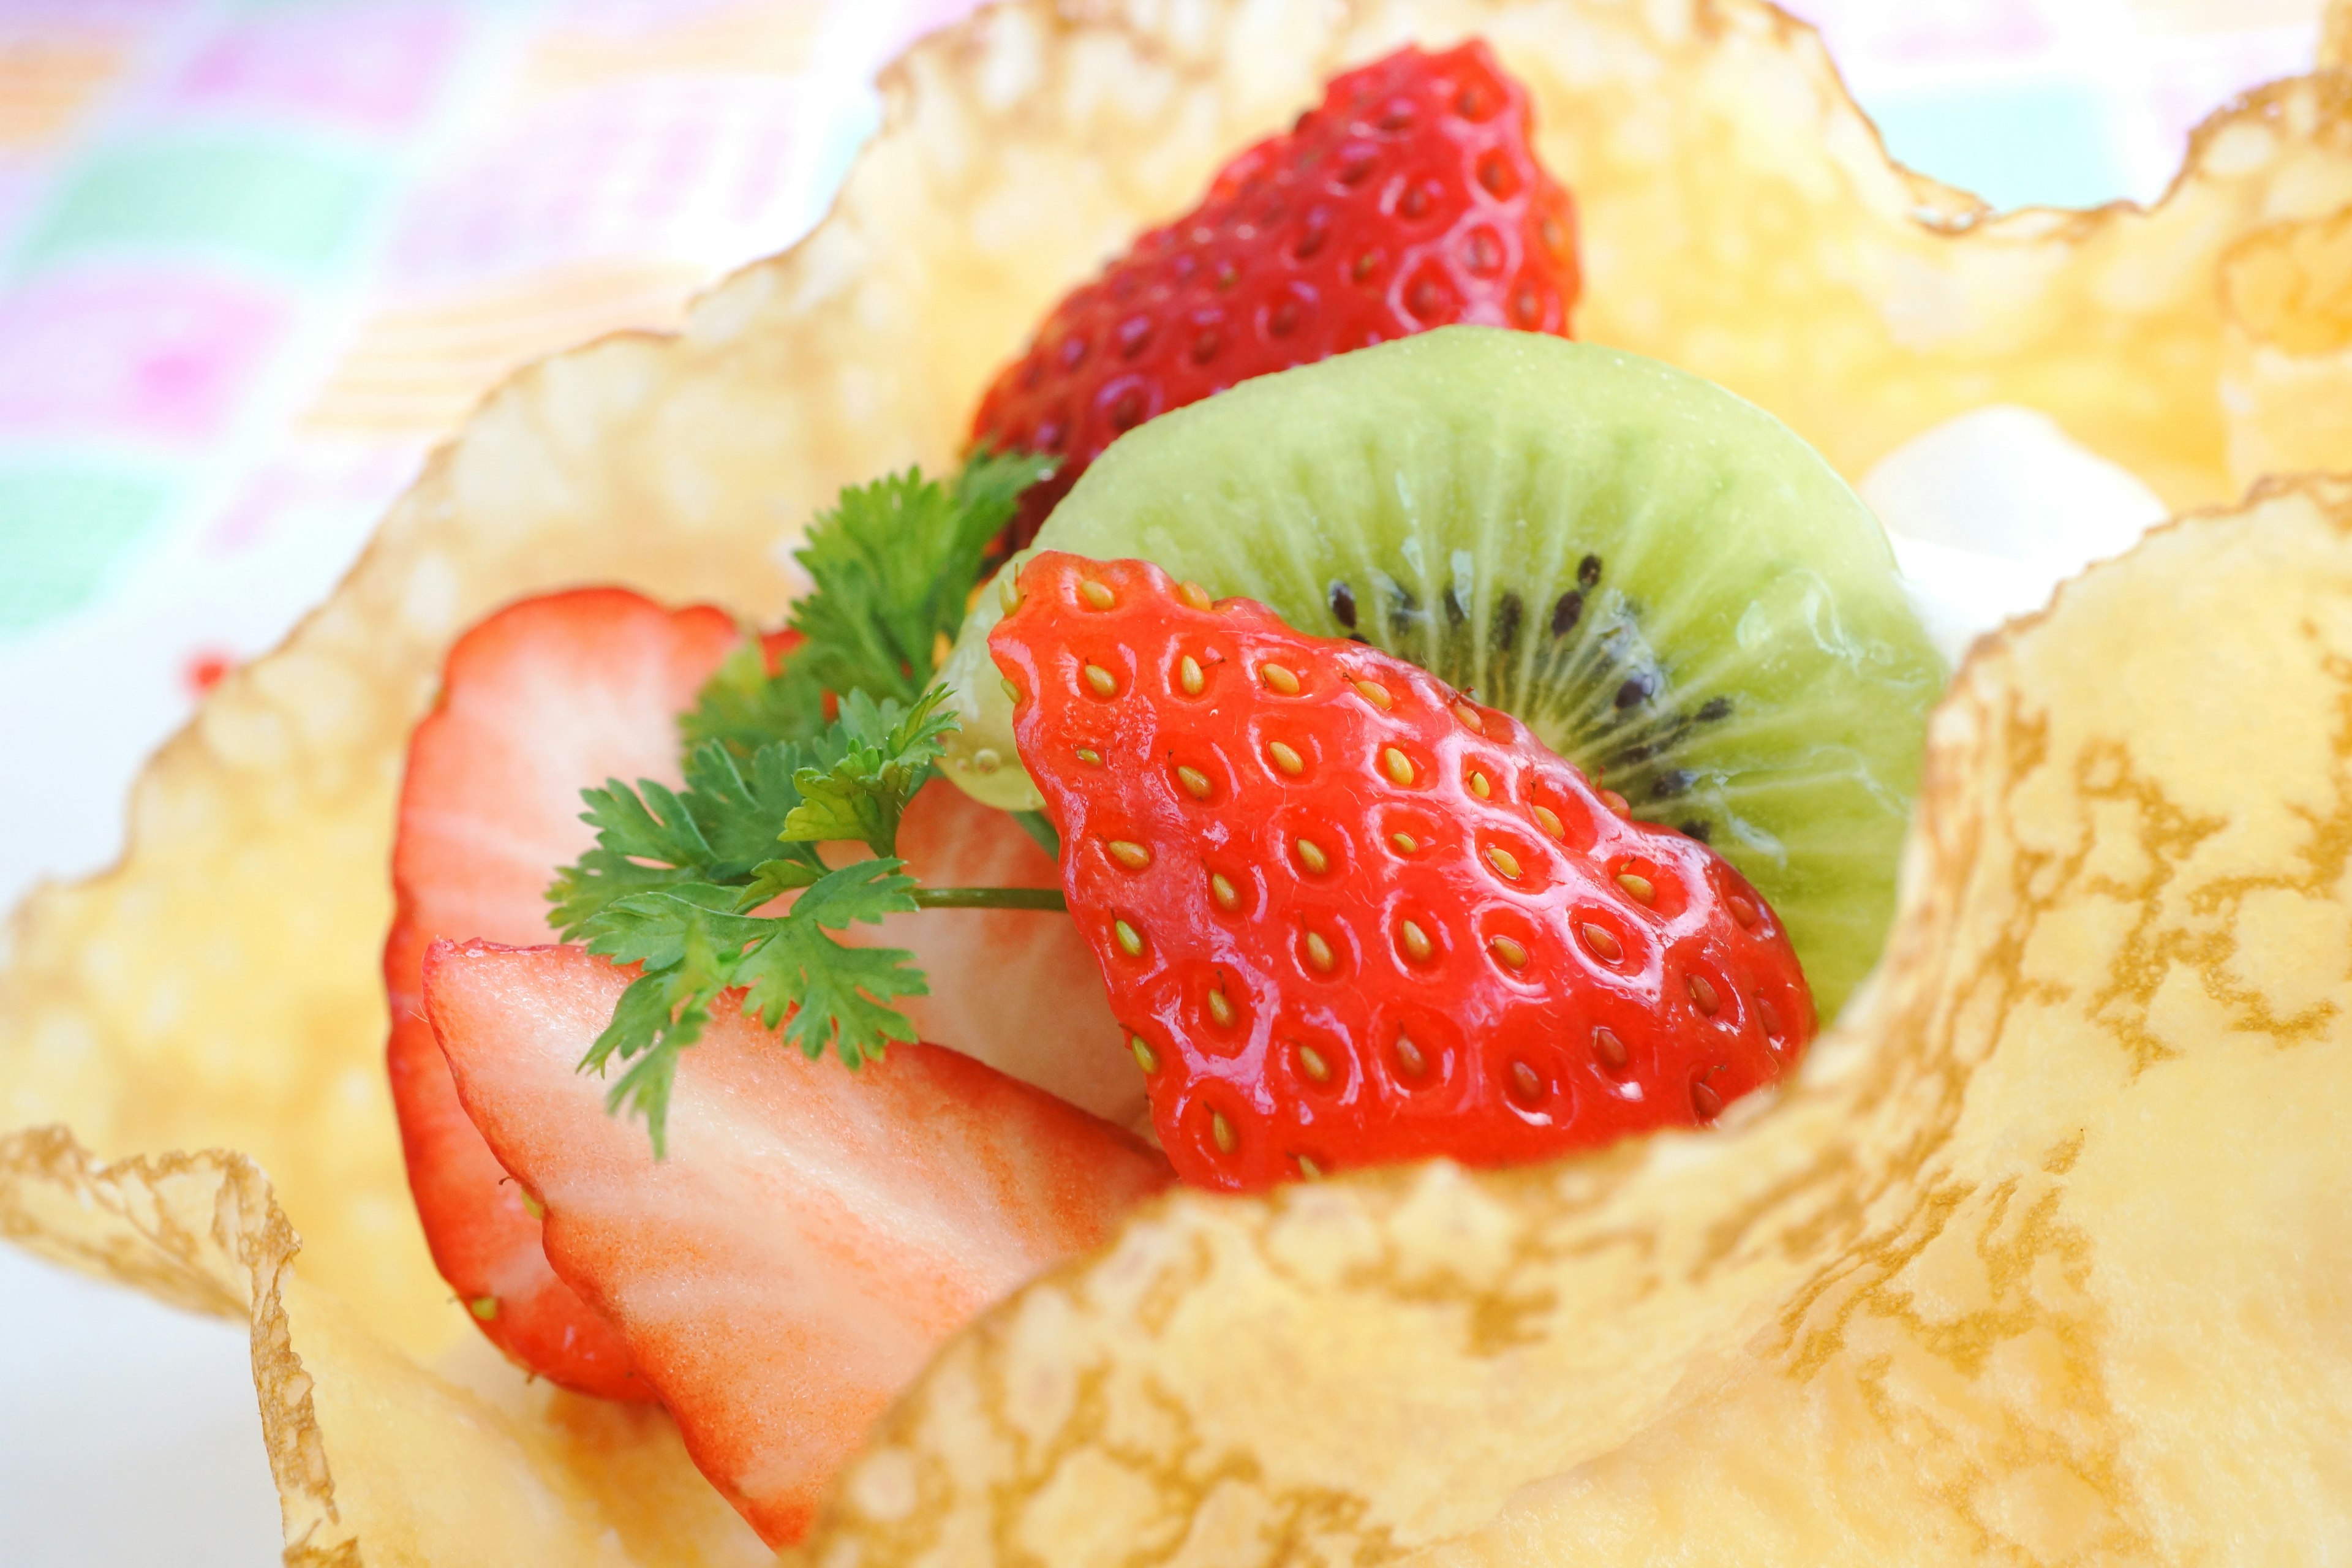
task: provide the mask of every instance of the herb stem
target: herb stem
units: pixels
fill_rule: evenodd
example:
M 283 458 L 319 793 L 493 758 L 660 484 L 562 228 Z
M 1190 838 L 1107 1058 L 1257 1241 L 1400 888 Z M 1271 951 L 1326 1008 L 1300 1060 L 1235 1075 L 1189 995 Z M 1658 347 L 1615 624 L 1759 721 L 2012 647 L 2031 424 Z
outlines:
M 968 888 L 917 888 L 912 894 L 919 909 L 1004 909 L 1067 912 L 1066 896 L 1058 889 L 1034 888 L 975 887 Z

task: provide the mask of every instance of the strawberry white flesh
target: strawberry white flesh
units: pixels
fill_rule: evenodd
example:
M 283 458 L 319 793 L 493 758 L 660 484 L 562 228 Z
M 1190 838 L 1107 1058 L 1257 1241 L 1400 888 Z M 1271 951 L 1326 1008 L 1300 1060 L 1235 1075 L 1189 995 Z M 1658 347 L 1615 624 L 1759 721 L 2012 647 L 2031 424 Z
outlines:
M 953 1047 L 1123 1126 L 1140 1123 L 1148 1106 L 1144 1083 L 1111 1012 L 1097 963 L 1079 929 L 1064 913 L 995 910 L 932 910 L 887 917 L 877 926 L 859 925 L 841 934 L 844 941 L 908 949 L 927 976 L 930 994 L 899 1003 L 921 1038 Z M 981 804 L 940 777 L 918 793 L 901 821 L 898 847 L 910 872 L 929 887 L 1060 888 L 1058 866 L 1009 815 Z
M 830 1477 L 874 1418 L 954 1328 L 1044 1268 L 1103 1241 L 1122 1214 L 1171 1180 L 1165 1161 L 1129 1134 L 954 1051 L 904 1045 L 853 1073 L 829 1057 L 812 1061 L 729 1008 L 682 1057 L 668 1117 L 669 1157 L 655 1161 L 643 1126 L 607 1115 L 603 1081 L 578 1074 L 576 1065 L 612 1014 L 627 977 L 583 950 L 440 943 L 425 958 L 426 1006 L 466 1108 L 500 1160 L 546 1207 L 545 1252 L 559 1274 L 620 1329 L 635 1364 L 675 1415 L 696 1463 L 771 1544 L 798 1539 Z

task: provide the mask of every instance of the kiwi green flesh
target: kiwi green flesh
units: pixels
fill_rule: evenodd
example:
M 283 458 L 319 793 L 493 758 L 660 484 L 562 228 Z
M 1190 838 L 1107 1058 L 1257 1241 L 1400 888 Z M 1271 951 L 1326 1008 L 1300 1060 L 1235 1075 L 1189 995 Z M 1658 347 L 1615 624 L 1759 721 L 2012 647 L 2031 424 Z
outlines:
M 1826 1022 L 1876 960 L 1891 917 L 1898 852 L 1917 786 L 1926 717 L 1947 672 L 1901 593 L 1892 555 L 1874 518 L 1822 458 L 1776 420 L 1717 386 L 1654 361 L 1545 336 L 1465 326 L 1444 330 L 1250 382 L 1140 426 L 1103 454 L 1052 515 L 1033 546 L 1102 559 L 1143 557 L 1216 595 L 1257 598 L 1301 631 L 1372 643 L 1519 717 L 1551 748 L 1629 800 L 1635 814 L 1703 838 L 1749 877 L 1787 926 Z M 1003 611 L 992 590 L 967 623 L 947 672 L 965 726 L 951 741 L 948 774 L 981 798 L 1012 809 L 1034 805 L 984 639 Z

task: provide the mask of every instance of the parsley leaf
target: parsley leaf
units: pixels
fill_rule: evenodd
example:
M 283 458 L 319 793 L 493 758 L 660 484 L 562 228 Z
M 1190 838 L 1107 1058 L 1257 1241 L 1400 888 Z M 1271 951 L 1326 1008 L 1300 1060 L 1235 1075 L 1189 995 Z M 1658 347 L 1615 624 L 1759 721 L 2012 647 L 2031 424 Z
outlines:
M 736 969 L 740 983 L 750 985 L 745 1006 L 814 1058 L 830 1045 L 845 1064 L 855 1068 L 869 1057 L 879 1057 L 888 1040 L 912 1041 L 917 1033 L 907 1017 L 884 1004 L 898 996 L 928 994 L 928 985 L 905 950 L 844 946 L 824 933 L 860 921 L 878 923 L 886 914 L 916 910 L 915 881 L 894 857 L 852 864 L 829 873 L 807 888 L 768 938 L 746 951 Z
M 844 742 L 843 751 L 825 766 L 803 766 L 792 780 L 803 800 L 784 818 L 782 837 L 789 842 L 861 841 L 881 856 L 892 852 L 903 808 L 929 775 L 932 763 L 941 752 L 940 738 L 954 727 L 953 718 L 940 710 L 946 689 L 936 686 L 902 714 L 892 701 L 878 705 L 860 690 L 844 700 L 835 731 Z
M 616 1055 L 625 1063 L 634 1061 L 606 1094 L 606 1110 L 612 1115 L 633 1112 L 645 1118 L 657 1159 L 666 1153 L 667 1116 L 677 1054 L 698 1040 L 709 1018 L 708 1003 L 718 992 L 697 984 L 699 976 L 673 969 L 646 974 L 634 981 L 624 993 L 612 1019 L 582 1062 L 581 1070 L 603 1073 L 609 1058 Z
M 892 855 L 902 812 L 930 776 L 941 737 L 952 725 L 935 689 L 908 709 L 855 691 L 841 704 L 841 716 L 811 742 L 770 741 L 746 760 L 713 740 L 688 752 L 681 791 L 647 780 L 583 792 L 598 842 L 549 889 L 562 935 L 619 963 L 645 966 L 582 1065 L 599 1071 L 615 1058 L 629 1068 L 608 1093 L 608 1108 L 645 1116 L 657 1153 L 666 1148 L 666 1115 L 678 1054 L 698 1037 L 720 992 L 748 986 L 745 1007 L 814 1057 L 829 1047 L 852 1068 L 916 1032 L 890 1001 L 927 991 L 906 951 L 847 946 L 825 933 L 918 908 L 915 881 Z M 818 842 L 862 841 L 880 858 L 830 870 L 817 856 Z M 782 915 L 752 913 L 789 891 L 799 895 Z
M 815 749 L 789 742 L 766 744 L 746 763 L 714 742 L 689 752 L 686 763 L 687 787 L 680 792 L 645 779 L 631 786 L 614 779 L 582 794 L 590 809 L 582 817 L 598 830 L 596 843 L 575 864 L 560 871 L 549 890 L 551 925 L 572 941 L 614 902 L 642 893 L 698 884 L 735 882 L 754 876 L 762 865 L 777 858 L 805 863 L 814 876 L 824 869 L 811 844 L 780 845 L 779 826 L 802 802 L 793 777 L 815 759 Z
M 826 725 L 823 688 L 815 682 L 789 677 L 788 671 L 770 674 L 768 656 L 760 637 L 749 637 L 733 650 L 699 692 L 696 706 L 680 717 L 681 732 L 689 748 L 714 742 L 746 756 L 774 739 L 813 736 Z
M 794 557 L 810 577 L 813 590 L 796 605 L 790 626 L 805 640 L 779 671 L 770 676 L 760 645 L 747 641 L 709 682 L 681 726 L 689 743 L 716 742 L 746 755 L 771 740 L 812 738 L 824 729 L 827 692 L 914 703 L 930 681 L 940 648 L 955 638 L 987 550 L 1013 515 L 1020 494 L 1051 470 L 1051 462 L 1032 455 L 976 455 L 950 485 L 911 470 L 844 491 L 835 507 L 814 520 Z
M 607 1092 L 608 1110 L 644 1116 L 657 1155 L 665 1152 L 669 1101 L 680 1053 L 698 1039 L 723 992 L 741 988 L 744 1009 L 814 1058 L 829 1049 L 852 1068 L 917 1033 L 892 1002 L 928 992 L 907 951 L 847 945 L 831 933 L 927 906 L 1059 908 L 1059 896 L 1035 889 L 921 889 L 895 853 L 899 823 L 909 802 L 929 779 L 952 721 L 932 679 L 938 652 L 956 636 L 984 557 L 1025 489 L 1051 467 L 1036 458 L 980 455 L 949 485 L 911 471 L 844 491 L 836 507 L 815 520 L 797 557 L 814 584 L 792 619 L 801 645 L 771 674 L 766 643 L 752 637 L 728 658 L 682 720 L 683 785 L 614 780 L 582 793 L 597 841 L 550 887 L 551 921 L 566 939 L 640 971 L 582 1063 L 583 1072 L 625 1068 Z M 835 868 L 818 856 L 820 843 L 861 843 L 875 858 Z
M 860 862 L 816 876 L 783 916 L 754 917 L 736 912 L 742 897 L 736 888 L 693 881 L 616 900 L 586 921 L 577 934 L 595 952 L 620 963 L 644 964 L 581 1066 L 600 1072 L 616 1057 L 628 1069 L 606 1094 L 609 1110 L 644 1115 L 656 1155 L 666 1153 L 667 1105 L 680 1052 L 698 1038 L 720 992 L 748 986 L 744 1007 L 814 1058 L 830 1047 L 852 1068 L 882 1053 L 889 1041 L 915 1039 L 914 1026 L 887 1004 L 898 997 L 926 994 L 926 983 L 904 950 L 848 947 L 825 933 L 916 908 L 915 883 L 895 858 Z
M 567 936 L 617 899 L 695 879 L 709 870 L 711 857 L 708 843 L 683 800 L 665 786 L 645 780 L 635 789 L 616 779 L 608 779 L 604 786 L 581 792 L 589 808 L 582 817 L 597 829 L 597 843 L 574 864 L 561 870 L 547 895 L 553 907 L 549 922 Z
M 982 456 L 968 466 L 952 488 L 924 479 L 919 468 L 843 492 L 836 510 L 819 518 L 795 558 L 813 580 L 814 591 L 800 602 L 790 624 L 808 640 L 792 660 L 793 670 L 826 689 L 914 701 L 929 679 L 939 639 L 952 640 L 962 623 L 966 602 L 987 549 L 1011 518 L 1018 495 L 1052 466 L 1035 456 Z
M 812 847 L 803 844 L 779 849 L 779 826 L 803 802 L 797 777 L 819 758 L 825 742 L 822 735 L 808 746 L 788 741 L 764 744 L 746 761 L 718 742 L 707 742 L 688 752 L 684 768 L 688 808 L 698 814 L 713 856 L 707 868 L 711 879 L 730 882 L 753 872 L 759 865 L 781 854 L 822 868 Z

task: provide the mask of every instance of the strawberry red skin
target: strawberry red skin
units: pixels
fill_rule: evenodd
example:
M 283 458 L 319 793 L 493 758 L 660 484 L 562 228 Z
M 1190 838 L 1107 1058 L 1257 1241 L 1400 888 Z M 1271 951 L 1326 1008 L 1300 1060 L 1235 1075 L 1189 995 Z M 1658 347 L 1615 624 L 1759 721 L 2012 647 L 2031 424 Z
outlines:
M 1016 689 L 1015 741 L 1063 840 L 1063 884 L 1125 1027 L 1142 1043 L 1156 1130 L 1181 1177 L 1212 1189 L 1253 1190 L 1303 1174 L 1436 1154 L 1483 1166 L 1542 1158 L 1660 1127 L 1694 1125 L 1788 1069 L 1814 1032 L 1811 998 L 1783 931 L 1754 889 L 1704 844 L 1634 819 L 1507 714 L 1470 703 L 1417 668 L 1360 644 L 1300 636 L 1251 600 L 1186 601 L 1156 566 L 1044 552 L 1020 574 L 1021 602 L 991 636 L 997 666 Z M 1297 678 L 1296 695 L 1277 691 L 1268 664 Z M 1647 903 L 1616 879 L 1623 872 L 1647 881 Z M 1374 681 L 1391 702 L 1383 710 L 1354 682 Z M 1197 799 L 1178 769 L 1194 769 L 1209 793 Z M 1186 691 L 1185 657 L 1200 666 L 1201 690 Z M 1118 845 L 1140 848 L 1149 864 L 1125 864 Z M 1212 873 L 1234 889 L 1222 906 Z
M 1528 97 L 1477 39 L 1433 56 L 1412 47 L 1331 80 L 1321 106 L 1228 163 L 1193 212 L 1140 237 L 1127 253 L 1055 307 L 1021 358 L 1002 371 L 984 396 L 972 426 L 975 444 L 1060 456 L 1059 471 L 1025 496 L 1013 542 L 1024 544 L 1088 464 L 1126 429 L 1244 380 L 1444 325 L 1471 322 L 1565 334 L 1580 289 L 1573 203 L 1533 156 Z
M 436 1264 L 485 1334 L 519 1365 L 574 1390 L 622 1400 L 650 1400 L 617 1333 L 550 1269 L 541 1245 L 541 1225 L 465 1113 L 421 1005 L 421 962 L 430 942 L 445 935 L 529 943 L 551 939 L 544 892 L 555 871 L 591 843 L 578 791 L 608 777 L 677 779 L 676 718 L 740 636 L 730 617 L 708 605 L 670 612 L 631 592 L 593 588 L 527 600 L 496 613 L 462 636 L 446 658 L 439 702 L 414 733 L 403 787 L 393 865 L 396 913 L 383 958 L 392 1026 L 386 1058 L 414 1199 Z
M 666 1160 L 655 1161 L 643 1126 L 605 1114 L 603 1082 L 573 1070 L 626 986 L 625 975 L 579 948 L 514 949 L 441 942 L 425 960 L 426 1005 L 467 1110 L 502 1159 L 546 1204 L 545 1250 L 559 1272 L 620 1327 L 635 1362 L 671 1411 L 695 1462 L 772 1545 L 798 1539 L 831 1477 L 882 1409 L 958 1325 L 1039 1270 L 1105 1240 L 1122 1214 L 1169 1183 L 1167 1163 L 1131 1135 L 952 1050 L 901 1044 L 852 1073 L 831 1056 L 812 1061 L 726 1004 L 679 1062 Z

